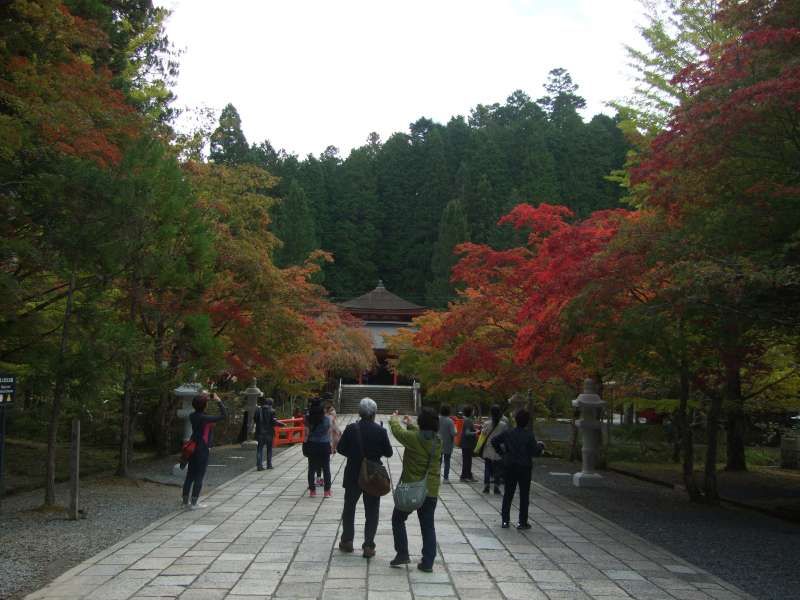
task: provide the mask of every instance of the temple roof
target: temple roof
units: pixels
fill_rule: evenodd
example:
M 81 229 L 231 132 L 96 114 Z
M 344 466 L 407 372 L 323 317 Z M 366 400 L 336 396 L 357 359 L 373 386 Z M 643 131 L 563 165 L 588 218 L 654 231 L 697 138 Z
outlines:
M 354 310 L 385 311 L 423 311 L 424 307 L 405 300 L 387 290 L 384 286 L 382 281 L 379 281 L 377 287 L 373 290 L 363 295 L 341 303 L 340 306 L 346 309 Z

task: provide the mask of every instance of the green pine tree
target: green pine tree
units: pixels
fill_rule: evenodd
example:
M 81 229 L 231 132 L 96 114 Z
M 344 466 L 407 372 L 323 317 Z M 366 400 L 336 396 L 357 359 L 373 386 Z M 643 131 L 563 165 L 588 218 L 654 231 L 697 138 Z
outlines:
M 275 221 L 275 234 L 283 243 L 282 247 L 276 252 L 276 264 L 281 267 L 300 264 L 306 259 L 309 253 L 318 247 L 314 220 L 307 197 L 303 189 L 297 181 L 293 179 L 290 184 L 288 194 L 281 202 L 277 204 L 273 212 Z
M 250 158 L 250 148 L 241 127 L 241 119 L 236 109 L 232 104 L 228 104 L 221 112 L 219 120 L 219 125 L 212 134 L 210 140 L 210 160 L 216 163 L 230 165 L 239 165 L 248 162 Z
M 433 307 L 444 307 L 455 295 L 455 289 L 450 280 L 452 268 L 457 261 L 457 257 L 454 253 L 454 248 L 459 244 L 469 240 L 468 223 L 461 202 L 455 199 L 447 203 L 443 212 L 439 227 L 439 236 L 434 246 L 431 262 L 432 279 L 427 286 L 427 300 L 429 305 Z

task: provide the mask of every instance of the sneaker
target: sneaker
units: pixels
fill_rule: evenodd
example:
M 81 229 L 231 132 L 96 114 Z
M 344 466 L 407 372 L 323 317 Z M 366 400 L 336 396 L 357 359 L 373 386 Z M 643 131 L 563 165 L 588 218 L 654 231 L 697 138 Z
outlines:
M 510 523 L 506 521 L 505 521 L 501 523 L 501 528 L 506 529 L 507 529 L 510 527 Z
M 518 523 L 515 527 L 519 530 L 530 530 L 532 526 L 528 523 Z
M 189 510 L 198 510 L 208 508 L 208 505 L 203 503 L 193 503 L 189 505 Z
M 496 486 L 494 488 L 494 494 L 497 495 L 502 495 L 502 489 Z M 488 492 L 488 488 L 486 491 Z
M 432 565 L 428 566 L 421 562 L 417 564 L 417 569 L 423 572 L 430 573 L 432 573 L 433 569 Z
M 483 488 L 483 492 L 484 494 L 488 494 L 490 492 L 490 488 L 488 485 Z
M 309 489 L 309 497 L 316 497 L 317 495 L 316 490 L 314 489 Z
M 339 546 L 339 550 L 346 553 L 352 553 L 354 550 L 352 541 L 340 541 Z
M 389 563 L 391 567 L 399 567 L 410 563 L 410 556 L 404 556 L 398 555 L 393 559 Z
M 257 471 L 263 471 L 264 469 L 265 468 L 259 465 L 258 467 L 257 465 Z
M 268 464 L 266 468 L 268 470 L 272 470 L 274 467 L 270 464 Z
M 375 548 L 371 546 L 365 546 L 362 550 L 362 556 L 365 558 L 369 559 L 375 556 L 376 552 Z
M 331 498 L 332 496 L 332 490 L 325 490 L 323 495 L 324 495 L 325 498 Z

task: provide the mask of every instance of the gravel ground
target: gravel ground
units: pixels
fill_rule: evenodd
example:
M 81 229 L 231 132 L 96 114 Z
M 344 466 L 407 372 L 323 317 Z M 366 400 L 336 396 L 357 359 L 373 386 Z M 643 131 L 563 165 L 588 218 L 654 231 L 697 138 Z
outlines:
M 570 477 L 551 473 L 572 473 L 579 469 L 576 464 L 554 459 L 537 459 L 534 474 L 534 481 L 568 498 L 653 543 L 764 600 L 782 600 L 800 597 L 800 525 L 769 517 L 754 511 L 724 507 L 716 508 L 690 504 L 683 493 L 614 473 L 604 472 L 604 486 L 595 489 L 575 488 Z
M 179 508 L 181 478 L 170 476 L 170 470 L 176 459 L 169 458 L 137 465 L 133 469 L 134 480 L 123 480 L 113 477 L 95 477 L 81 481 L 81 504 L 87 518 L 77 522 L 67 520 L 63 511 L 43 512 L 35 509 L 42 504 L 43 490 L 38 490 L 4 498 L 0 510 L 0 600 L 16 600 L 41 587 L 65 571 Z M 234 446 L 213 448 L 204 491 L 221 484 L 255 466 L 255 451 Z M 57 485 L 57 502 L 65 506 L 70 501 L 67 483 Z

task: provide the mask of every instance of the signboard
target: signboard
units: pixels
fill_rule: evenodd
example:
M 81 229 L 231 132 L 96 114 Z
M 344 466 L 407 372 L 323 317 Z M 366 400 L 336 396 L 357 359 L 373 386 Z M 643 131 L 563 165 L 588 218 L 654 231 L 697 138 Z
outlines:
M 16 389 L 16 383 L 17 381 L 15 376 L 4 375 L 0 375 L 0 404 L 9 404 L 13 402 Z

